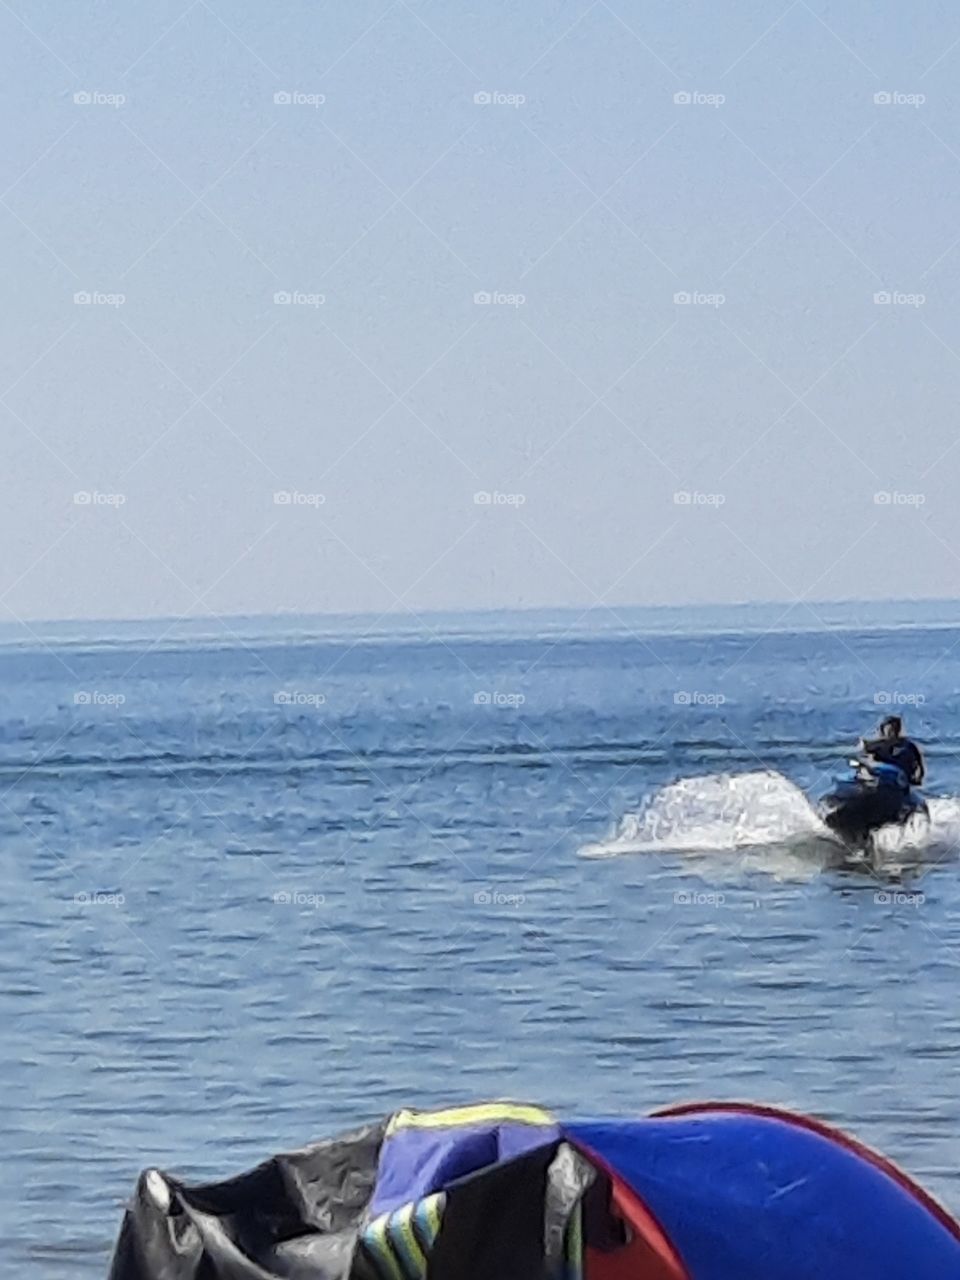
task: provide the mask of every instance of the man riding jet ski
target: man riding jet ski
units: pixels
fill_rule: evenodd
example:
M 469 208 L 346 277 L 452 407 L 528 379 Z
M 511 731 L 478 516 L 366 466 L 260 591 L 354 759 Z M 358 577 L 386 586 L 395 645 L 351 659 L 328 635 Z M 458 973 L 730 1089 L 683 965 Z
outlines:
M 892 715 L 885 718 L 879 726 L 880 737 L 870 740 L 861 740 L 860 748 L 862 753 L 874 762 L 894 765 L 905 775 L 908 785 L 919 786 L 923 783 L 925 768 L 922 755 L 918 747 L 902 734 L 902 720 L 900 716 Z
M 926 801 L 911 789 L 923 782 L 925 771 L 923 757 L 918 747 L 903 735 L 901 717 L 889 715 L 879 725 L 879 737 L 860 741 L 860 756 L 850 762 L 854 772 L 851 777 L 837 780 L 832 790 L 820 799 L 820 814 L 826 826 L 848 844 L 861 846 L 869 844 L 872 834 L 882 827 L 893 824 L 903 826 L 916 815 L 929 816 Z

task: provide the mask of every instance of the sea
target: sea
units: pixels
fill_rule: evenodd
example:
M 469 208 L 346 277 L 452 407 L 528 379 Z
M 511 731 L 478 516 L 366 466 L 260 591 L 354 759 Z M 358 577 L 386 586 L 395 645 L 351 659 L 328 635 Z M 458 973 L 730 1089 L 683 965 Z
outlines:
M 635 1115 L 696 1098 L 755 1100 L 813 1113 L 885 1152 L 955 1212 L 960 1210 L 960 718 L 960 608 L 948 602 L 446 615 L 10 625 L 0 630 L 0 1079 L 0 1274 L 47 1280 L 105 1275 L 125 1204 L 141 1168 L 157 1167 L 189 1180 L 228 1177 L 269 1156 L 396 1110 L 500 1097 L 539 1103 L 565 1116 Z M 811 805 L 880 716 L 896 710 L 927 754 L 931 823 L 857 860 L 828 838 Z

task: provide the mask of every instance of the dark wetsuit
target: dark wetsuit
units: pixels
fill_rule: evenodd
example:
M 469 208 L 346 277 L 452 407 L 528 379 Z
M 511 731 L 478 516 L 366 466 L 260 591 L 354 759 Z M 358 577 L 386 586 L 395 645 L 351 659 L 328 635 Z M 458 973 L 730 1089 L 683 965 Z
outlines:
M 894 765 L 902 771 L 910 785 L 921 785 L 924 777 L 924 762 L 919 748 L 908 738 L 880 738 L 864 743 L 864 752 L 875 761 Z

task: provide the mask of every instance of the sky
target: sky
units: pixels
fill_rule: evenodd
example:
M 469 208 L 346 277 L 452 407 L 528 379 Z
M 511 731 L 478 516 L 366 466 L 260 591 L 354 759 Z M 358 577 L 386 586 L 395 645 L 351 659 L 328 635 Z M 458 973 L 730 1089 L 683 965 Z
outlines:
M 3 0 L 0 4 L 0 462 L 0 621 L 487 609 L 954 597 L 960 566 L 960 216 L 960 7 L 886 0 L 612 0 L 351 0 L 351 4 L 222 0 Z

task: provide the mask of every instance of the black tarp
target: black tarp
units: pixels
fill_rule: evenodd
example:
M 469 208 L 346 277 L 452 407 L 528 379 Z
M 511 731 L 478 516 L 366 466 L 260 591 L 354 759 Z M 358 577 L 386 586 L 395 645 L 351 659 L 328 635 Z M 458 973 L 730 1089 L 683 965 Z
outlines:
M 403 1251 L 403 1229 L 388 1243 L 377 1232 L 377 1222 L 394 1217 L 390 1213 L 371 1219 L 371 1207 L 388 1120 L 291 1153 L 278 1155 L 237 1178 L 193 1186 L 152 1169 L 141 1175 L 122 1224 L 109 1280 L 399 1280 L 533 1280 L 565 1274 L 571 1223 L 586 1224 L 590 1241 L 602 1248 L 618 1248 L 624 1238 L 611 1228 L 608 1181 L 574 1147 L 550 1134 L 541 1144 L 515 1157 L 486 1165 L 444 1183 L 442 1220 L 434 1240 L 408 1258 Z
M 152 1170 L 140 1176 L 133 1200 L 125 1213 L 108 1280 L 315 1280 L 345 1280 L 349 1276 L 359 1224 L 372 1194 L 385 1122 L 272 1158 L 246 1174 L 220 1182 L 190 1186 Z

